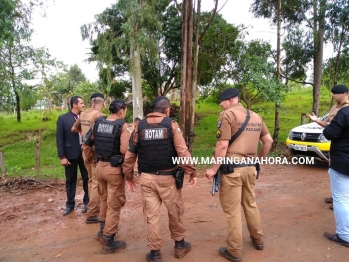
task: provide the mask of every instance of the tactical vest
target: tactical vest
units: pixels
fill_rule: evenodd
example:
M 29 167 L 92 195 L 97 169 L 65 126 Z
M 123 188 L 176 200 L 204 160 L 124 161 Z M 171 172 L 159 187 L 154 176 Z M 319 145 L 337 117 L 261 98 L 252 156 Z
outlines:
M 106 119 L 106 115 L 98 118 L 95 122 L 94 129 L 94 141 L 95 151 L 98 156 L 105 157 L 109 157 L 113 155 L 123 155 L 120 151 L 120 138 L 123 126 L 126 120 L 122 119 L 118 119 L 114 121 L 110 121 Z
M 139 121 L 138 126 L 138 145 L 137 149 L 138 153 L 138 167 L 139 171 L 144 172 L 153 172 L 170 169 L 177 165 L 173 164 L 172 157 L 177 157 L 177 153 L 174 146 L 173 136 L 172 129 L 172 119 L 168 117 L 164 117 L 163 122 L 150 124 L 145 120 Z

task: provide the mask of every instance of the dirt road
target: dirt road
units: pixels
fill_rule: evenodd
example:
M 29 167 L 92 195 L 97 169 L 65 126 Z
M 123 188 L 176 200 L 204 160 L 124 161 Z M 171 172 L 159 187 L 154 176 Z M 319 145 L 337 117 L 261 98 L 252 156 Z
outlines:
M 74 261 L 123 261 L 132 262 L 145 261 L 145 255 L 148 251 L 146 245 L 146 225 L 143 220 L 140 189 L 133 193 L 127 191 L 127 203 L 122 210 L 119 237 L 127 242 L 127 248 L 119 253 L 106 255 L 101 255 L 101 245 L 95 238 L 99 225 L 85 225 L 85 215 L 81 213 L 82 201 L 82 191 L 79 185 L 77 197 L 77 207 L 69 216 L 61 216 L 65 206 L 64 181 L 59 181 L 50 187 L 44 187 L 40 189 L 7 191 L 2 188 L 0 200 L 0 261 Z M 348 261 L 349 249 L 330 242 L 322 236 L 325 231 L 335 233 L 335 227 L 333 213 L 329 208 L 329 204 L 323 202 L 324 197 L 330 196 L 329 181 L 326 166 L 271 166 L 264 166 L 256 187 L 257 202 L 260 210 L 263 229 L 265 235 L 263 252 L 253 249 L 244 218 L 243 219 L 243 261 L 259 262 L 292 261 Z M 225 245 L 227 221 L 220 205 L 218 195 L 212 196 L 208 193 L 212 183 L 202 176 L 195 188 L 188 188 L 186 180 L 183 192 L 185 203 L 185 212 L 184 219 L 187 230 L 186 240 L 192 242 L 192 251 L 180 261 L 201 262 L 228 261 L 218 255 L 218 248 Z M 162 250 L 164 262 L 179 261 L 173 257 L 173 242 L 170 237 L 167 223 L 168 219 L 163 206 L 162 211 L 162 228 L 164 244 Z

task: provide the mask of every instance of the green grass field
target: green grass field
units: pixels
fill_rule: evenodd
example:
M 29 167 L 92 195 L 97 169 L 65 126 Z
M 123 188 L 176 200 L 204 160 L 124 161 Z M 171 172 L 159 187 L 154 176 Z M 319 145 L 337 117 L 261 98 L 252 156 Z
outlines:
M 60 111 L 53 111 L 46 122 L 42 122 L 43 114 L 37 110 L 33 110 L 29 112 L 22 112 L 22 123 L 17 123 L 15 114 L 0 114 L 0 150 L 4 151 L 6 169 L 8 176 L 29 176 L 39 178 L 64 178 L 64 169 L 60 166 L 60 162 L 57 156 L 57 152 L 55 138 L 56 122 L 59 115 L 66 112 Z M 212 99 L 207 99 L 203 102 L 197 104 L 196 113 L 198 117 L 196 122 L 195 133 L 196 135 L 194 143 L 193 156 L 200 157 L 207 157 L 211 156 L 215 146 L 216 140 L 216 128 L 218 116 L 221 111 L 219 104 L 212 101 Z M 310 113 L 312 106 L 312 90 L 309 88 L 305 88 L 295 91 L 289 92 L 282 106 L 280 114 L 280 125 L 279 142 L 284 143 L 290 130 L 294 127 L 300 124 L 301 117 L 301 113 Z M 270 132 L 273 133 L 274 117 L 274 105 L 271 101 L 267 103 L 259 103 L 253 106 L 252 110 L 259 113 L 263 117 Z M 324 88 L 321 92 L 320 115 L 324 114 L 330 108 L 330 94 L 328 90 Z M 40 162 L 41 167 L 39 171 L 34 169 L 35 164 L 36 134 L 40 130 L 41 141 Z

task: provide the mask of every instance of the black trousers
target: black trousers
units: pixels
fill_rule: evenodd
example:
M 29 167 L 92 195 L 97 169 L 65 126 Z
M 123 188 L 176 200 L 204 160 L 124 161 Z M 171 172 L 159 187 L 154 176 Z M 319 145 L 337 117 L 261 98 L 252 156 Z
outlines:
M 69 163 L 71 164 L 65 167 L 66 185 L 67 200 L 66 204 L 66 208 L 74 208 L 75 206 L 75 198 L 76 190 L 77 178 L 77 174 L 78 166 L 82 177 L 84 193 L 83 202 L 85 206 L 89 203 L 88 188 L 88 173 L 84 165 L 84 162 L 82 157 L 82 153 L 80 153 L 79 157 L 76 159 L 68 159 Z

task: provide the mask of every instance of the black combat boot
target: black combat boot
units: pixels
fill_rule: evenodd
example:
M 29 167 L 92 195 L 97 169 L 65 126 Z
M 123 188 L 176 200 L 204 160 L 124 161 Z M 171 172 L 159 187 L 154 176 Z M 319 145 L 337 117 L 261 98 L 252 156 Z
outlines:
M 175 241 L 174 252 L 175 250 L 175 257 L 178 258 L 183 258 L 191 249 L 191 244 L 189 242 L 185 242 L 183 238 L 181 241 Z
M 100 221 L 100 230 L 97 234 L 97 237 L 102 244 L 103 244 L 103 230 L 105 226 L 105 221 Z
M 146 258 L 148 262 L 162 262 L 162 259 L 160 250 L 151 250 L 151 252 L 147 253 Z
M 102 245 L 103 254 L 107 254 L 120 251 L 126 247 L 126 242 L 124 241 L 118 241 L 114 239 L 115 235 L 114 233 L 113 235 L 109 236 L 103 235 L 103 247 Z

